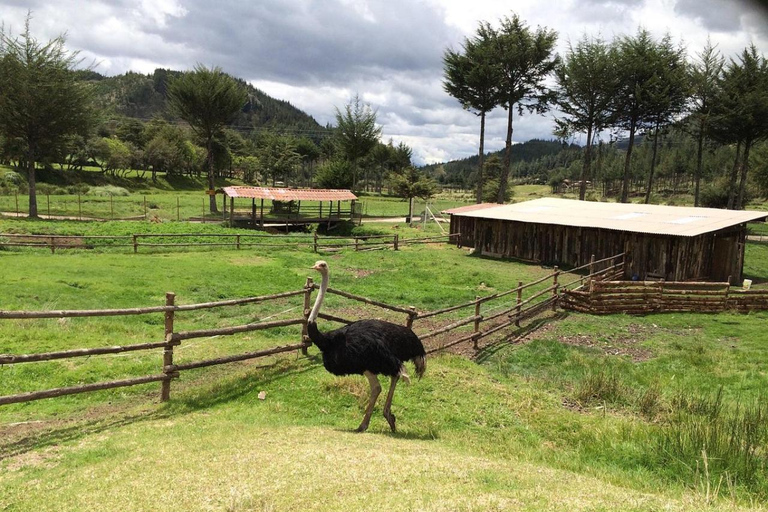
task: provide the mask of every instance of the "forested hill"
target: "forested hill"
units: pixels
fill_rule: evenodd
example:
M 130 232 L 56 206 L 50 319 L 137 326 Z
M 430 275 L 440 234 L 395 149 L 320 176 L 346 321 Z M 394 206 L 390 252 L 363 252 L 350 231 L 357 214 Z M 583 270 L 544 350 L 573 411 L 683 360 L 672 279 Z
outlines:
M 82 78 L 95 84 L 98 106 L 111 114 L 148 120 L 155 116 L 170 117 L 166 104 L 166 93 L 169 80 L 181 72 L 172 70 L 157 69 L 152 74 L 146 75 L 134 72 L 108 77 L 92 71 L 81 71 Z M 255 127 L 286 128 L 297 130 L 317 131 L 323 129 L 314 118 L 287 102 L 272 97 L 242 80 L 235 78 L 247 89 L 249 101 L 233 124 L 240 126 Z
M 478 164 L 478 154 L 470 157 L 445 163 L 425 165 L 424 169 L 432 176 L 441 176 L 440 181 L 444 183 L 451 183 L 464 184 L 472 173 L 476 171 Z M 516 144 L 512 147 L 512 163 L 531 162 L 549 156 L 557 155 L 564 149 L 568 149 L 569 145 L 553 140 L 545 140 L 533 139 L 524 143 Z M 504 154 L 504 149 L 488 154 L 486 158 L 496 155 L 503 162 Z

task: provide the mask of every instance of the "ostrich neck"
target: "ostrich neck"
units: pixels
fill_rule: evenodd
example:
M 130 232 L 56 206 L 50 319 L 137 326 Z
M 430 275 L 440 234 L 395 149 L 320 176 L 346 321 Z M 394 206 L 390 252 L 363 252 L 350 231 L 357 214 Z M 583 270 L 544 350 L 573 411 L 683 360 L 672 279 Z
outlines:
M 311 312 L 308 318 L 308 322 L 312 323 L 316 323 L 320 308 L 325 296 L 326 291 L 328 287 L 329 280 L 329 276 L 327 272 L 322 275 L 322 279 L 320 287 L 315 303 Z

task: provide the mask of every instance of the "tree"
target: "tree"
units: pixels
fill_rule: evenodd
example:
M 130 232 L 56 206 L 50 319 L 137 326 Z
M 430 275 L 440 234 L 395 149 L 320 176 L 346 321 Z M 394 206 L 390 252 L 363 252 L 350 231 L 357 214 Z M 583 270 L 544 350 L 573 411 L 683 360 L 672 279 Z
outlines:
M 356 188 L 357 180 L 358 162 L 370 152 L 379 140 L 382 129 L 376 126 L 376 112 L 368 105 L 362 103 L 357 94 L 352 101 L 346 105 L 343 113 L 336 107 L 336 118 L 337 126 L 335 134 L 340 150 L 351 164 L 351 180 L 352 188 Z
M 31 16 L 28 15 L 22 35 L 16 39 L 0 29 L 0 133 L 9 141 L 13 140 L 22 151 L 27 170 L 29 189 L 29 216 L 33 218 L 38 216 L 35 169 L 38 162 L 56 154 L 72 135 L 87 136 L 94 123 L 90 89 L 77 80 L 74 69 L 79 62 L 77 52 L 68 52 L 65 48 L 65 37 L 60 36 L 45 43 L 38 42 L 32 35 L 30 29 Z
M 579 199 L 584 201 L 586 194 L 586 182 L 591 176 L 591 167 L 593 139 L 595 134 L 609 127 L 612 113 L 611 109 L 616 87 L 616 75 L 613 62 L 610 57 L 608 45 L 598 38 L 589 39 L 585 36 L 577 44 L 575 48 L 569 44 L 568 53 L 564 61 L 560 62 L 555 69 L 557 88 L 555 92 L 555 103 L 564 116 L 555 120 L 557 135 L 564 138 L 574 133 L 586 133 L 586 141 L 583 164 L 580 177 Z
M 390 179 L 396 194 L 409 200 L 409 210 L 407 222 L 411 222 L 413 214 L 413 206 L 414 198 L 418 197 L 427 200 L 435 194 L 437 188 L 435 182 L 421 171 L 411 166 L 410 166 L 397 173 L 394 173 Z
M 516 107 L 520 116 L 525 111 L 541 113 L 547 110 L 550 99 L 550 93 L 544 83 L 545 78 L 553 71 L 558 61 L 553 53 L 557 35 L 555 31 L 540 27 L 534 32 L 516 15 L 502 18 L 498 32 L 488 22 L 482 22 L 478 30 L 478 37 L 492 42 L 494 58 L 500 67 L 501 77 L 499 85 L 501 104 L 508 112 L 504 162 L 500 179 L 498 202 L 503 202 L 506 192 L 511 163 L 513 124 L 513 112 Z
M 696 168 L 694 174 L 694 206 L 699 206 L 700 184 L 703 162 L 703 150 L 705 141 L 708 137 L 709 127 L 713 98 L 716 92 L 718 80 L 724 64 L 724 59 L 715 48 L 708 39 L 705 47 L 702 52 L 698 54 L 698 60 L 690 68 L 692 111 L 694 130 L 697 140 Z
M 636 134 L 638 130 L 652 127 L 651 117 L 652 107 L 650 97 L 651 84 L 655 84 L 654 78 L 658 68 L 657 46 L 651 35 L 647 30 L 640 28 L 635 36 L 624 36 L 615 41 L 611 49 L 611 58 L 616 62 L 619 82 L 614 107 L 614 126 L 629 133 L 629 141 L 624 163 L 622 187 L 620 201 L 624 203 L 628 202 L 632 152 L 634 148 Z
M 501 79 L 500 67 L 495 61 L 493 51 L 491 33 L 480 31 L 474 39 L 465 38 L 463 45 L 463 53 L 448 49 L 443 55 L 444 76 L 443 87 L 446 92 L 458 100 L 464 109 L 471 111 L 480 117 L 480 133 L 476 199 L 477 204 L 482 202 L 483 188 L 484 147 L 486 115 L 500 104 L 500 91 L 498 85 Z
M 214 139 L 221 134 L 222 129 L 234 118 L 247 102 L 247 94 L 237 82 L 218 67 L 209 68 L 198 64 L 193 71 L 184 73 L 169 83 L 167 91 L 169 104 L 172 111 L 189 124 L 192 129 L 204 142 L 207 153 L 207 166 L 208 188 L 215 189 Z M 218 209 L 215 196 L 211 194 L 209 203 L 211 213 L 217 213 Z
M 645 199 L 645 204 L 649 204 L 651 195 L 656 164 L 658 142 L 661 129 L 669 124 L 685 110 L 690 94 L 685 50 L 681 47 L 673 48 L 671 38 L 668 34 L 657 45 L 655 54 L 656 60 L 653 64 L 655 68 L 653 78 L 648 84 L 649 120 L 653 127 L 653 147 Z
M 751 45 L 743 50 L 738 62 L 732 60 L 722 73 L 713 107 L 711 124 L 713 137 L 724 143 L 737 142 L 737 153 L 729 180 L 729 209 L 741 209 L 744 203 L 749 167 L 750 151 L 754 144 L 768 138 L 768 62 L 763 55 L 759 55 L 755 46 Z

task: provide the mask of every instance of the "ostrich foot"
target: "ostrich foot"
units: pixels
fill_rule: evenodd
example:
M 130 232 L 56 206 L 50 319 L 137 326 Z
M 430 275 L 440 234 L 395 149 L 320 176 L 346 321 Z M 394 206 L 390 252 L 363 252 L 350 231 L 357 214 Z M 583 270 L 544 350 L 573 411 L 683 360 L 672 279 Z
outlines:
M 361 433 L 365 432 L 368 428 L 369 424 L 367 421 L 363 421 L 355 431 L 357 433 Z
M 385 417 L 390 427 L 392 432 L 396 432 L 396 419 L 395 415 L 390 412 L 389 414 L 385 414 Z

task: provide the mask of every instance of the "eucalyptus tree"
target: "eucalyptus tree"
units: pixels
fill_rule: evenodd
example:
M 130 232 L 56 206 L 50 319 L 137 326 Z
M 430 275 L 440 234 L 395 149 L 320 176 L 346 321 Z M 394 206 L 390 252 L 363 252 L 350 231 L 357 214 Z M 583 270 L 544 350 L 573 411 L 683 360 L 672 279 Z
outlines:
M 492 34 L 487 31 L 480 30 L 474 39 L 465 38 L 463 45 L 463 52 L 450 49 L 446 50 L 443 57 L 444 73 L 443 87 L 446 92 L 458 100 L 464 109 L 472 112 L 480 117 L 480 132 L 477 180 L 476 203 L 482 202 L 483 190 L 484 147 L 486 115 L 500 104 L 500 94 L 499 85 L 501 77 L 500 68 L 494 57 Z
M 209 68 L 198 64 L 193 71 L 184 73 L 170 82 L 167 89 L 169 105 L 172 111 L 189 124 L 195 134 L 203 140 L 207 153 L 207 175 L 209 191 L 215 188 L 215 174 L 214 147 L 215 139 L 221 136 L 224 127 L 234 119 L 247 102 L 247 94 L 237 81 L 225 73 L 218 67 Z M 211 194 L 209 202 L 211 213 L 217 213 L 218 209 L 215 196 Z
M 661 129 L 670 124 L 684 112 L 688 104 L 691 91 L 688 75 L 687 62 L 685 56 L 685 50 L 680 46 L 675 48 L 669 35 L 657 43 L 654 54 L 655 60 L 651 63 L 655 70 L 652 78 L 648 83 L 648 90 L 649 112 L 648 117 L 653 129 L 653 145 L 651 161 L 645 198 L 645 204 L 649 204 L 651 195 L 656 165 L 658 144 Z
M 367 104 L 363 104 L 358 95 L 355 95 L 351 102 L 345 106 L 343 113 L 336 107 L 336 118 L 337 126 L 335 135 L 339 149 L 351 164 L 352 180 L 350 180 L 354 189 L 357 183 L 358 162 L 368 154 L 375 146 L 381 136 L 382 128 L 376 125 L 376 112 Z
M 696 166 L 694 172 L 694 205 L 699 206 L 700 185 L 702 170 L 704 143 L 708 137 L 709 125 L 712 109 L 712 103 L 717 89 L 718 79 L 723 69 L 724 59 L 708 39 L 705 47 L 697 56 L 697 60 L 690 66 L 691 100 L 691 110 L 697 143 Z
M 640 28 L 635 36 L 624 36 L 614 41 L 611 50 L 611 56 L 617 67 L 618 86 L 614 106 L 614 127 L 627 132 L 629 136 L 628 146 L 623 167 L 623 180 L 620 201 L 624 203 L 628 202 L 631 165 L 631 159 L 637 130 L 650 129 L 655 125 L 656 120 L 654 116 L 657 107 L 655 94 L 662 86 L 657 78 L 661 57 L 660 44 L 656 42 L 647 30 Z
M 559 59 L 553 54 L 558 32 L 540 27 L 533 31 L 515 14 L 500 20 L 500 26 L 498 30 L 486 22 L 481 22 L 478 31 L 478 38 L 490 41 L 494 58 L 500 69 L 501 77 L 499 83 L 500 105 L 508 111 L 504 161 L 500 178 L 499 194 L 496 201 L 503 204 L 506 193 L 511 163 L 513 124 L 513 113 L 516 108 L 520 116 L 524 111 L 542 113 L 546 111 L 552 96 L 544 81 L 557 65 Z
M 594 135 L 610 126 L 612 114 L 612 105 L 617 85 L 615 66 L 610 56 L 609 46 L 599 38 L 588 38 L 584 36 L 574 47 L 569 44 L 568 53 L 555 69 L 556 85 L 554 103 L 564 116 L 555 119 L 557 136 L 566 137 L 574 133 L 586 133 L 586 143 L 580 179 L 579 199 L 584 201 L 586 193 L 586 183 L 591 175 L 592 150 Z
M 29 191 L 29 217 L 38 217 L 36 190 L 36 163 L 58 153 L 61 146 L 67 143 L 73 135 L 87 136 L 94 123 L 91 92 L 87 85 L 78 80 L 74 71 L 80 60 L 77 52 L 66 51 L 64 35 L 43 43 L 35 39 L 30 30 L 30 18 L 28 15 L 23 33 L 17 38 L 0 29 L 0 134 L 17 146 L 27 168 Z

